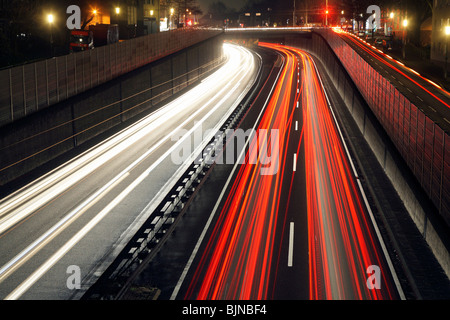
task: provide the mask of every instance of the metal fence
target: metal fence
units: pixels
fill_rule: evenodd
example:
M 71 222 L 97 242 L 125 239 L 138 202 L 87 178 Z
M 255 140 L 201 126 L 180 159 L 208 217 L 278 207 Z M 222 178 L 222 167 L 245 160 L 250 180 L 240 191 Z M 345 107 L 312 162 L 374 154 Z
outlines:
M 327 41 L 341 62 L 373 112 L 387 133 L 428 196 L 446 221 L 450 224 L 450 141 L 449 134 L 425 114 L 422 110 L 412 103 L 392 84 L 372 67 L 336 34 L 331 31 L 321 31 L 320 33 Z
M 156 60 L 193 45 L 221 33 L 219 30 L 197 29 L 178 29 L 168 32 L 163 32 L 140 37 L 87 51 L 74 53 L 0 71 L 0 126 L 10 123 L 39 110 L 64 100 Z

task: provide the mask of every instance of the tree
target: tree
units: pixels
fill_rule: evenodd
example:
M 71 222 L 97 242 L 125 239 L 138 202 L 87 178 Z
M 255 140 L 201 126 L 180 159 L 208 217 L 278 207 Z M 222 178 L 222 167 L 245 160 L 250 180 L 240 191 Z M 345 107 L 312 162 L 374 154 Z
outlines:
M 406 7 L 409 23 L 410 37 L 409 37 L 412 42 L 417 45 L 420 45 L 420 40 L 421 26 L 428 18 L 432 17 L 433 7 L 432 0 L 426 0 L 416 1 L 410 0 L 406 2 Z

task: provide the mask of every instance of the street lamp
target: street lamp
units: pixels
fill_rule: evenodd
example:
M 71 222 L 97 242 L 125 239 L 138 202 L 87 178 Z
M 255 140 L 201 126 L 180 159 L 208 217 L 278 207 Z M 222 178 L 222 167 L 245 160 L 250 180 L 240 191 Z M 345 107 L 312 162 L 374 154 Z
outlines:
M 115 10 L 116 14 L 119 15 L 120 13 L 120 7 L 116 7 Z
M 53 14 L 48 14 L 47 16 L 47 20 L 49 24 L 50 28 L 50 44 L 51 54 L 53 57 L 53 41 L 52 30 L 52 26 L 54 22 L 54 18 Z
M 170 8 L 170 25 L 169 29 L 173 29 L 173 18 L 174 20 L 173 16 L 174 12 L 174 8 Z
M 446 26 L 444 30 L 446 38 L 445 55 L 445 71 L 444 76 L 446 80 L 447 78 L 447 72 L 448 54 L 448 40 L 450 33 L 450 26 Z
M 97 9 L 94 9 L 92 12 L 94 16 L 94 20 L 95 18 L 94 22 L 97 23 L 98 23 L 97 18 L 98 18 L 97 13 L 98 13 Z
M 394 12 L 391 12 L 389 16 L 391 20 L 390 23 L 390 30 L 388 30 L 389 32 L 389 34 L 387 35 L 391 36 L 394 28 Z
M 406 55 L 405 49 L 406 45 L 406 29 L 408 25 L 408 20 L 406 19 L 404 19 L 402 25 L 403 23 L 403 42 L 402 55 L 404 60 Z

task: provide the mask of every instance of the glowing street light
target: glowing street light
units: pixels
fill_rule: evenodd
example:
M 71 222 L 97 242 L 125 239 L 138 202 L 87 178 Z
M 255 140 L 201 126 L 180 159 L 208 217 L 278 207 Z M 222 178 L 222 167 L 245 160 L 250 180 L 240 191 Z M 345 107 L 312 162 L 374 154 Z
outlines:
M 391 12 L 390 14 L 390 18 L 393 19 L 394 17 L 394 12 Z
M 115 11 L 117 15 L 120 14 L 120 7 L 116 7 L 115 10 Z
M 450 26 L 445 26 L 444 31 L 446 39 L 445 54 L 445 69 L 444 78 L 447 79 L 447 73 L 448 55 L 448 40 L 450 33 Z
M 402 55 L 404 60 L 406 55 L 405 49 L 406 45 L 406 29 L 408 25 L 408 20 L 406 19 L 404 19 L 402 24 L 403 26 L 403 42 Z
M 54 18 L 53 14 L 48 14 L 47 16 L 47 20 L 49 24 L 50 28 L 50 46 L 51 54 L 53 57 L 53 41 L 52 30 L 52 26 L 54 22 Z
M 170 18 L 169 25 L 170 23 L 169 29 L 173 29 L 174 28 L 173 23 L 174 25 L 174 16 L 173 18 L 174 12 L 174 8 L 170 8 Z

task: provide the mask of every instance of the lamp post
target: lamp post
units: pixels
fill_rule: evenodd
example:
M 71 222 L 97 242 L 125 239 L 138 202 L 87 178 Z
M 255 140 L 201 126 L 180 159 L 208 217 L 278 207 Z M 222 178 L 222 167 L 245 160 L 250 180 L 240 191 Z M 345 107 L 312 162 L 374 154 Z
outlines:
M 47 20 L 49 24 L 50 28 L 50 46 L 51 56 L 53 56 L 53 43 L 52 26 L 54 21 L 54 17 L 53 14 L 48 14 L 47 16 Z
M 408 21 L 409 20 L 405 19 L 403 21 L 403 41 L 402 56 L 404 60 L 406 55 L 405 49 L 406 45 L 406 29 L 408 25 Z
M 444 76 L 446 80 L 447 78 L 447 73 L 448 55 L 448 40 L 450 33 L 450 26 L 446 26 L 444 30 L 445 32 L 446 41 L 445 52 L 445 69 Z
M 390 27 L 389 34 L 387 35 L 391 36 L 392 34 L 393 27 L 394 21 L 393 23 L 394 15 L 395 15 L 394 12 L 391 12 L 389 16 L 390 18 Z

